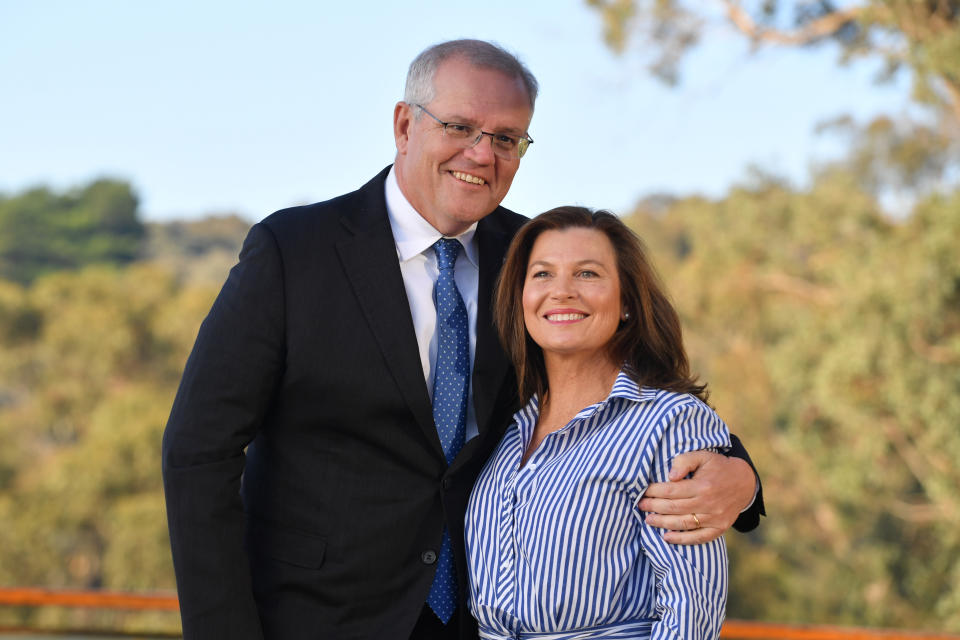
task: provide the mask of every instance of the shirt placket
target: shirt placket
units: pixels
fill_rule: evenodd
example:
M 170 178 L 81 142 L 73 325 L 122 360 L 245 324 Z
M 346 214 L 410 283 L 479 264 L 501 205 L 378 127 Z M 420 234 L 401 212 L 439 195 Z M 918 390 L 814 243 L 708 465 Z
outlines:
M 514 596 L 513 608 L 516 626 L 512 628 L 516 638 L 520 636 L 519 621 L 530 617 L 533 612 L 524 610 L 524 606 L 531 606 L 529 600 L 537 589 L 536 578 L 533 574 L 533 568 L 520 539 L 536 534 L 521 529 L 522 520 L 518 518 L 519 511 L 534 498 L 539 481 L 551 466 L 560 462 L 561 458 L 585 436 L 584 422 L 590 418 L 600 406 L 595 405 L 579 413 L 564 427 L 547 435 L 541 444 L 521 468 L 514 467 L 514 473 L 508 486 L 509 494 L 504 501 L 510 507 L 511 554 L 514 582 L 517 586 Z
M 514 442 L 514 449 L 507 457 L 508 462 L 503 469 L 505 476 L 502 492 L 499 498 L 501 531 L 498 542 L 497 590 L 497 602 L 499 607 L 506 612 L 507 619 L 503 621 L 514 637 L 518 637 L 520 615 L 518 597 L 520 590 L 517 579 L 517 556 L 519 549 L 517 543 L 517 495 L 518 467 L 523 451 L 523 437 L 518 435 Z

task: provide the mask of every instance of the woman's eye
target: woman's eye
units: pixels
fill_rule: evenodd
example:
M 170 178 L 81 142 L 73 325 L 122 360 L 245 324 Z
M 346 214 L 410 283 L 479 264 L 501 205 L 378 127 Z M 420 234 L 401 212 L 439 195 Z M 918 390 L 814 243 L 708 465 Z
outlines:
M 535 272 L 530 276 L 535 279 L 548 277 L 549 273 L 546 271 L 537 271 L 539 272 Z
M 580 277 L 585 278 L 591 278 L 598 277 L 598 274 L 596 272 L 588 270 L 584 270 L 579 273 Z

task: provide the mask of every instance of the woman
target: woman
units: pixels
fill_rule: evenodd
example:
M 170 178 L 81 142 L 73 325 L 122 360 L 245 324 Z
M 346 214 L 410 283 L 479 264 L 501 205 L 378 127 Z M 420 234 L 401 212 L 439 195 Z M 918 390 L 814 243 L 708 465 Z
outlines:
M 704 402 L 706 391 L 689 373 L 678 317 L 664 293 L 637 237 L 615 215 L 576 207 L 563 207 L 542 214 L 522 228 L 511 245 L 496 293 L 496 320 L 502 341 L 516 368 L 521 402 L 525 403 L 475 484 L 467 512 L 466 541 L 471 583 L 470 604 L 484 640 L 528 639 L 571 640 L 626 638 L 717 638 L 723 620 L 727 586 L 727 561 L 723 538 L 697 546 L 677 546 L 664 543 L 661 530 L 646 526 L 636 504 L 649 482 L 666 480 L 672 458 L 686 451 L 730 446 L 728 428 Z

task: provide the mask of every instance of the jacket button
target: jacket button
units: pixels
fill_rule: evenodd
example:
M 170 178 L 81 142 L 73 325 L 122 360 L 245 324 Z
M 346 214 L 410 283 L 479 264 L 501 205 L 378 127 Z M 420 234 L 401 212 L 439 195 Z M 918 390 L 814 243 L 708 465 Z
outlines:
M 421 553 L 421 561 L 425 564 L 430 565 L 435 563 L 437 559 L 437 555 L 435 551 L 431 550 L 427 550 Z
M 444 477 L 442 480 L 442 488 L 446 490 L 450 489 L 452 485 L 452 480 L 448 477 Z

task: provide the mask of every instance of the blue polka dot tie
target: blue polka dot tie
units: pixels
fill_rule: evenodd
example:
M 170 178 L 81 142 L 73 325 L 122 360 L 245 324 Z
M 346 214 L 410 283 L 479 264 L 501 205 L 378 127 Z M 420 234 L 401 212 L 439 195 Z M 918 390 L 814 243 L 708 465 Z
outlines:
M 465 305 L 454 281 L 454 268 L 461 246 L 458 240 L 441 238 L 434 245 L 439 271 L 434 293 L 437 316 L 437 352 L 433 393 L 433 415 L 448 466 L 452 462 L 464 444 L 470 372 L 468 319 Z M 456 576 L 449 534 L 445 526 L 434 581 L 426 603 L 446 625 L 456 608 L 457 592 Z

